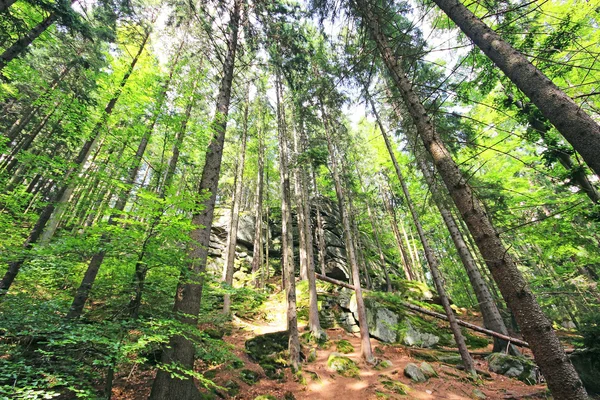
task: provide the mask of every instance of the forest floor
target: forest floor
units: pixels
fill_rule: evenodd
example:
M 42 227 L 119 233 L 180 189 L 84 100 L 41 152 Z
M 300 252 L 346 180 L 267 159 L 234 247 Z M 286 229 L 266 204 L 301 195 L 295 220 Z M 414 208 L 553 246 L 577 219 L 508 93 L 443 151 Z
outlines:
M 450 399 L 454 400 L 486 398 L 491 399 L 550 399 L 545 384 L 530 386 L 517 380 L 490 372 L 491 378 L 483 378 L 477 383 L 470 381 L 465 374 L 452 365 L 436 362 L 429 362 L 439 375 L 423 383 L 415 383 L 403 375 L 405 365 L 412 363 L 419 365 L 422 361 L 411 356 L 410 348 L 399 345 L 387 345 L 372 338 L 371 343 L 377 358 L 390 361 L 393 366 L 378 370 L 360 359 L 360 337 L 349 333 L 340 328 L 326 330 L 330 340 L 348 340 L 354 347 L 355 351 L 346 355 L 357 363 L 360 369 L 360 376 L 356 378 L 343 377 L 327 368 L 328 357 L 336 348 L 318 349 L 316 361 L 303 364 L 302 369 L 305 382 L 300 382 L 287 368 L 285 377 L 282 381 L 268 379 L 259 365 L 251 360 L 245 350 L 245 342 L 251 338 L 268 333 L 286 330 L 285 305 L 273 297 L 267 301 L 268 318 L 257 318 L 253 320 L 243 320 L 234 317 L 232 331 L 222 339 L 234 348 L 234 352 L 245 365 L 237 370 L 226 366 L 216 368 L 214 380 L 218 385 L 225 386 L 233 380 L 239 387 L 239 392 L 230 399 L 254 400 L 257 396 L 270 394 L 278 399 L 344 400 L 397 399 Z M 113 399 L 141 400 L 146 399 L 150 391 L 153 375 L 148 371 L 138 371 L 117 378 L 113 392 Z M 384 379 L 400 382 L 409 387 L 408 395 L 401 395 L 388 391 L 383 384 Z M 240 372 L 244 368 L 259 373 L 260 379 L 251 386 L 240 379 Z M 487 363 L 482 356 L 475 356 L 476 367 L 480 370 L 488 371 Z M 490 351 L 490 349 L 481 349 L 477 352 L 484 353 Z

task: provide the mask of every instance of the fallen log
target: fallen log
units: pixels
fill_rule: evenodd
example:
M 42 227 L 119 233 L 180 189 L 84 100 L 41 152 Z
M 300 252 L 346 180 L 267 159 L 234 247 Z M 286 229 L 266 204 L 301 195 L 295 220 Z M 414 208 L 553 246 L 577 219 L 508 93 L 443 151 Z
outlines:
M 490 336 L 499 338 L 509 342 L 517 346 L 529 348 L 529 344 L 522 340 L 495 332 L 471 323 L 457 319 L 458 324 L 467 328 Z M 446 315 L 422 308 L 406 302 L 402 302 L 402 306 L 414 311 L 447 321 Z M 317 279 L 353 290 L 355 289 L 353 285 L 319 274 L 315 274 Z M 366 292 L 368 290 L 362 289 Z

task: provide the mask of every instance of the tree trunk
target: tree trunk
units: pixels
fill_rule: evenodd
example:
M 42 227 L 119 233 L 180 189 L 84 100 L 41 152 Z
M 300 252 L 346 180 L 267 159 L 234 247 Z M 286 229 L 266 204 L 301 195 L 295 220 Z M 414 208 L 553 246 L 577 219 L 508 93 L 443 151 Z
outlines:
M 478 200 L 434 128 L 433 123 L 412 87 L 401 65 L 393 54 L 385 37 L 380 29 L 378 21 L 371 7 L 363 0 L 355 0 L 360 12 L 390 74 L 400 92 L 425 147 L 432 157 L 435 165 L 468 227 L 497 284 L 506 302 L 513 312 L 525 338 L 530 345 L 537 363 L 540 367 L 556 400 L 580 400 L 587 399 L 587 394 L 575 370 L 566 355 L 553 329 L 550 321 L 546 317 L 497 232 L 493 226 L 482 205 Z
M 381 244 L 379 237 L 379 231 L 376 224 L 374 215 L 368 200 L 366 202 L 367 211 L 371 227 L 379 258 L 380 267 L 384 273 L 385 278 L 386 282 L 386 292 L 392 292 L 392 287 L 384 254 L 382 249 Z M 362 179 L 360 172 L 356 166 L 357 175 L 361 189 L 365 194 L 366 192 Z
M 388 214 L 393 234 L 401 256 L 401 263 L 403 268 L 404 274 L 405 279 L 410 280 L 416 280 L 412 270 L 411 265 L 398 228 L 398 223 L 395 212 L 392 206 L 391 201 L 382 186 L 380 189 L 385 208 Z
M 317 228 L 316 233 L 318 240 L 317 244 L 318 248 L 318 258 L 320 269 L 322 275 L 326 275 L 326 249 L 325 234 L 323 220 L 319 204 L 320 195 L 315 202 L 316 208 L 316 216 Z M 312 180 L 314 186 L 314 190 L 317 195 L 319 193 L 314 168 L 311 168 Z
M 287 126 L 285 111 L 285 106 L 283 102 L 283 88 L 279 72 L 277 72 L 276 81 L 277 112 L 279 137 L 280 179 L 282 199 L 281 203 L 282 223 L 281 255 L 282 265 L 282 275 L 285 277 L 284 282 L 287 295 L 287 327 L 289 335 L 289 341 L 290 365 L 294 371 L 298 370 L 300 361 L 300 349 L 297 319 L 293 249 L 292 223 L 291 212 L 291 194 L 288 165 L 288 149 Z
M 196 325 L 200 308 L 203 280 L 202 276 L 205 271 L 218 184 L 230 101 L 235 59 L 238 43 L 240 12 L 243 0 L 235 0 L 232 14 L 229 22 L 230 36 L 228 43 L 228 51 L 223 64 L 223 74 L 217 98 L 215 115 L 211 125 L 213 136 L 208 148 L 198 190 L 203 199 L 199 205 L 200 211 L 195 212 L 192 218 L 193 225 L 198 227 L 191 232 L 192 246 L 189 256 L 191 260 L 186 272 L 182 274 L 177 290 L 173 312 L 181 322 L 192 326 Z M 199 395 L 192 378 L 187 371 L 193 369 L 195 350 L 193 341 L 181 335 L 175 335 L 170 338 L 169 345 L 164 349 L 161 359 L 161 364 L 178 366 L 178 373 L 186 375 L 186 380 L 179 379 L 164 369 L 157 372 L 150 395 L 150 400 L 193 400 Z
M 259 142 L 258 144 L 257 167 L 257 188 L 255 212 L 255 219 L 253 247 L 253 256 L 251 266 L 252 274 L 255 276 L 254 281 L 254 286 L 259 288 L 259 283 L 264 282 L 264 280 L 259 278 L 258 274 L 261 269 L 262 261 L 261 256 L 263 232 L 262 221 L 263 215 L 262 211 L 263 207 L 264 168 L 264 140 L 265 120 L 264 122 L 265 113 L 263 112 L 261 124 L 257 136 Z
M 52 25 L 59 17 L 57 13 L 52 13 L 42 21 L 23 36 L 17 40 L 14 44 L 7 48 L 0 56 L 0 73 L 7 64 L 26 50 L 29 45 Z
M 344 234 L 348 264 L 350 264 L 357 305 L 357 309 L 361 339 L 361 356 L 369 363 L 374 363 L 374 358 L 371 346 L 367 320 L 366 310 L 362 293 L 359 270 L 351 233 L 351 227 L 348 215 L 345 206 L 345 199 L 339 175 L 338 166 L 333 144 L 331 126 L 323 104 L 321 100 L 319 100 L 326 136 L 329 154 L 330 154 L 331 172 L 334 183 Z
M 581 156 L 594 172 L 600 177 L 600 126 L 571 99 L 538 69 L 522 54 L 515 49 L 469 10 L 457 0 L 433 0 L 448 16 L 506 75 L 539 109 Z
M 165 209 L 163 205 L 153 218 L 139 253 L 135 268 L 134 277 L 134 295 L 131 299 L 128 307 L 129 311 L 130 317 L 134 319 L 138 318 L 144 289 L 147 270 L 144 260 L 149 242 L 152 237 L 155 233 L 156 228 L 161 221 Z M 164 200 L 171 185 L 174 177 L 178 162 L 181 147 L 186 133 L 192 110 L 195 104 L 195 94 L 199 79 L 195 79 L 193 84 L 192 91 L 187 103 L 185 113 L 179 129 L 176 134 L 175 141 L 172 148 L 172 154 L 161 186 L 160 186 L 158 198 Z
M 246 90 L 246 102 L 244 112 L 244 118 L 239 157 L 236 164 L 236 175 L 234 181 L 234 189 L 233 202 L 231 210 L 231 216 L 224 263 L 223 275 L 222 280 L 230 286 L 233 284 L 233 278 L 235 258 L 235 252 L 237 244 L 237 235 L 239 222 L 240 204 L 242 192 L 244 166 L 246 149 L 248 125 L 249 101 L 249 84 Z M 231 300 L 230 294 L 226 293 L 224 296 L 223 313 L 230 314 Z
M 372 109 L 375 116 L 387 149 L 395 169 L 396 175 L 399 181 L 408 207 L 411 214 L 425 253 L 432 275 L 434 283 L 447 317 L 466 371 L 476 377 L 475 365 L 469 353 L 463 336 L 447 296 L 445 289 L 442 275 L 439 269 L 439 262 L 422 227 L 419 216 L 414 207 L 413 202 L 404 179 L 395 155 L 394 151 L 387 133 L 371 100 Z

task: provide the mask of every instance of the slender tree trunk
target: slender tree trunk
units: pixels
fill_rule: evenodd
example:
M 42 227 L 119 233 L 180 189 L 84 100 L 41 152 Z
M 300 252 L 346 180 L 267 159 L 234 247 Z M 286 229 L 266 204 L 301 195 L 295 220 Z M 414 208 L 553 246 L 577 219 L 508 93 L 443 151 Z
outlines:
M 401 185 L 402 190 L 422 244 L 432 275 L 434 283 L 447 317 L 466 371 L 476 377 L 475 365 L 469 353 L 463 336 L 449 301 L 444 286 L 443 278 L 439 266 L 439 262 L 422 227 L 419 216 L 414 207 L 413 202 L 402 174 L 389 138 L 385 129 L 372 102 L 371 105 L 387 149 L 395 169 L 396 175 Z
M 374 215 L 371 208 L 369 201 L 366 201 L 367 212 L 369 219 L 371 227 L 379 258 L 380 267 L 384 273 L 385 278 L 386 282 L 386 292 L 392 292 L 392 287 L 384 254 L 381 246 L 379 230 L 378 230 Z M 360 172 L 356 166 L 357 175 L 361 189 L 365 194 L 366 192 Z
M 283 88 L 279 72 L 277 72 L 276 81 L 277 111 L 279 137 L 280 179 L 282 199 L 281 203 L 282 225 L 281 254 L 282 266 L 282 274 L 285 278 L 284 280 L 287 296 L 287 325 L 289 336 L 289 341 L 290 365 L 294 371 L 298 370 L 300 362 L 300 348 L 297 321 L 294 263 L 293 254 L 293 247 L 290 182 L 288 166 L 288 150 L 287 125 L 285 113 L 285 105 L 283 102 Z
M 327 336 L 325 332 L 321 329 L 318 307 L 318 302 L 315 273 L 313 237 L 311 223 L 311 206 L 309 190 L 309 186 L 306 178 L 307 174 L 307 169 L 305 165 L 299 165 L 297 171 L 296 177 L 300 201 L 298 205 L 298 212 L 303 214 L 302 222 L 303 228 L 301 235 L 304 235 L 304 240 L 306 263 L 306 279 L 308 280 L 309 292 L 309 329 L 313 336 L 319 341 L 326 340 Z M 303 119 L 299 124 L 298 130 L 300 146 L 300 151 L 305 151 L 308 140 L 306 136 L 306 132 Z M 301 115 L 300 111 L 296 114 Z M 298 149 L 296 151 L 298 155 Z
M 233 202 L 231 210 L 231 216 L 224 263 L 223 275 L 222 280 L 227 284 L 231 286 L 233 283 L 233 278 L 235 258 L 235 252 L 237 244 L 237 235 L 239 222 L 240 204 L 242 194 L 243 176 L 246 149 L 248 125 L 249 101 L 249 85 L 246 91 L 246 102 L 244 112 L 244 118 L 239 157 L 236 164 L 236 173 L 234 185 L 234 189 Z M 227 292 L 224 296 L 223 314 L 230 314 L 231 300 L 230 296 Z
M 257 172 L 257 188 L 255 212 L 255 219 L 253 247 L 253 256 L 251 266 L 251 271 L 255 277 L 253 286 L 258 287 L 260 282 L 265 281 L 259 278 L 258 274 L 262 264 L 261 252 L 262 248 L 263 230 L 262 222 L 263 214 L 263 197 L 264 175 L 264 145 L 265 113 L 263 113 L 260 129 L 258 133 L 258 139 Z
M 339 175 L 338 167 L 332 139 L 331 125 L 321 100 L 320 105 L 330 157 L 331 167 L 331 173 L 333 178 L 344 234 L 348 264 L 350 264 L 357 305 L 357 309 L 361 339 L 361 356 L 369 363 L 374 363 L 374 357 L 372 352 L 368 327 L 366 311 L 360 283 L 360 277 L 356 254 L 352 238 L 349 217 L 345 208 L 345 199 Z
M 388 214 L 393 234 L 401 256 L 401 262 L 406 280 L 416 280 L 412 270 L 411 265 L 398 228 L 398 223 L 395 212 L 392 206 L 391 201 L 388 195 L 385 191 L 383 187 L 380 188 L 385 208 Z
M 163 205 L 153 218 L 139 253 L 135 268 L 134 277 L 134 294 L 129 303 L 129 313 L 131 318 L 138 319 L 139 315 L 147 272 L 147 266 L 144 260 L 150 240 L 155 235 L 156 229 L 162 219 L 165 209 Z M 198 78 L 194 81 L 191 93 L 186 106 L 184 117 L 178 130 L 175 139 L 172 149 L 172 154 L 167 167 L 164 178 L 160 187 L 158 195 L 159 200 L 164 200 L 171 185 L 175 174 L 179 158 L 180 150 L 186 133 L 192 110 L 195 104 L 195 94 L 199 79 Z
M 217 98 L 215 115 L 211 127 L 213 135 L 205 157 L 205 163 L 198 189 L 203 198 L 200 205 L 201 211 L 195 212 L 192 218 L 193 225 L 198 227 L 191 232 L 192 246 L 189 254 L 191 261 L 186 272 L 182 274 L 177 290 L 173 312 L 181 322 L 193 326 L 197 324 L 203 285 L 202 275 L 206 268 L 211 229 L 216 199 L 230 101 L 235 59 L 238 43 L 238 34 L 241 8 L 244 0 L 235 0 L 229 24 L 230 36 L 228 43 L 228 51 L 223 64 L 223 74 Z M 191 376 L 183 380 L 171 375 L 169 371 L 159 370 L 154 381 L 149 400 L 192 400 L 197 398 L 198 391 Z M 184 370 L 179 372 L 185 374 L 194 367 L 195 349 L 192 341 L 181 335 L 175 335 L 170 338 L 169 345 L 164 349 L 160 363 L 167 365 L 176 365 Z
M 538 69 L 522 54 L 515 49 L 482 21 L 478 18 L 458 0 L 433 0 L 448 16 L 506 75 L 521 91 L 526 94 L 542 113 L 557 129 L 581 156 L 595 173 L 600 177 L 600 126 L 571 99 Z
M 29 45 L 58 20 L 59 16 L 55 13 L 52 13 L 19 39 L 12 45 L 5 50 L 0 56 L 0 71 L 11 61 L 25 51 Z
M 320 200 L 320 196 L 316 196 L 315 206 L 316 208 L 316 216 L 317 228 L 316 232 L 318 243 L 317 241 L 318 251 L 318 258 L 320 269 L 321 275 L 326 275 L 326 247 L 324 226 L 321 211 L 319 204 Z M 312 180 L 314 188 L 315 194 L 319 194 L 314 168 L 311 168 Z
M 502 242 L 497 231 L 493 226 L 482 205 L 478 200 L 434 128 L 433 122 L 416 94 L 401 65 L 393 54 L 385 37 L 380 29 L 378 20 L 370 6 L 363 0 L 354 0 L 391 76 L 400 92 L 425 147 L 430 154 L 456 205 L 465 221 L 501 292 L 508 305 L 513 312 L 525 338 L 530 345 L 537 363 L 540 367 L 556 400 L 580 400 L 587 399 L 587 394 L 578 376 L 555 333 L 550 322 L 543 312 L 509 252 Z M 523 71 L 523 76 L 531 77 Z
M 306 216 L 304 210 L 305 197 L 303 191 L 304 189 L 302 180 L 303 176 L 303 172 L 300 165 L 296 162 L 292 161 L 292 164 L 296 165 L 293 171 L 294 173 L 294 193 L 296 201 L 296 213 L 299 238 L 299 250 L 300 272 L 300 280 L 308 280 L 308 254 L 307 256 L 308 248 L 306 240 L 307 238 L 305 230 L 306 228 L 305 220 Z M 303 128 L 299 128 L 294 131 L 292 142 L 293 152 L 296 159 L 300 153 L 299 137 L 300 133 L 299 130 Z

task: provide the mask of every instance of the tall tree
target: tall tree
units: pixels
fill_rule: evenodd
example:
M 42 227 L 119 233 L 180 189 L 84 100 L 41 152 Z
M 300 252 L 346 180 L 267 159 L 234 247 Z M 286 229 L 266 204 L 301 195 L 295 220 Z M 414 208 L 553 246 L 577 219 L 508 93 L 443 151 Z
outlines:
M 233 285 L 233 278 L 238 228 L 239 223 L 240 205 L 241 200 L 245 161 L 248 130 L 248 122 L 250 86 L 246 87 L 246 97 L 244 109 L 242 126 L 241 141 L 238 158 L 236 162 L 236 169 L 234 183 L 234 190 L 231 210 L 230 221 L 228 236 L 226 245 L 223 270 L 223 281 L 229 285 Z M 223 313 L 229 315 L 231 306 L 231 297 L 227 292 L 224 296 Z
M 490 220 L 483 206 L 479 201 L 436 131 L 428 113 L 415 92 L 400 63 L 391 50 L 389 42 L 382 32 L 380 18 L 372 4 L 366 0 L 355 0 L 353 4 L 376 45 L 396 87 L 399 91 L 415 125 L 418 133 L 425 147 L 433 159 L 435 165 L 468 227 L 494 278 L 506 302 L 514 314 L 526 340 L 527 340 L 555 398 L 560 399 L 587 399 L 587 395 L 580 380 L 548 320 Z
M 448 16 L 508 77 L 539 109 L 581 156 L 592 170 L 600 177 L 600 125 L 595 121 L 576 103 L 550 80 L 522 54 L 515 49 L 498 34 L 490 28 L 458 0 L 433 0 Z
M 283 280 L 286 292 L 287 306 L 287 329 L 289 337 L 288 347 L 290 356 L 290 365 L 294 370 L 298 370 L 300 361 L 300 347 L 297 320 L 295 275 L 293 252 L 292 218 L 291 213 L 291 190 L 289 169 L 288 142 L 287 124 L 285 110 L 285 105 L 283 101 L 283 86 L 279 70 L 276 74 L 276 93 L 279 140 L 279 163 L 281 194 L 281 209 L 282 219 L 281 260 Z
M 214 211 L 229 109 L 237 48 L 241 9 L 245 0 L 235 0 L 228 25 L 229 30 L 228 49 L 223 65 L 223 73 L 219 88 L 214 118 L 211 125 L 212 137 L 205 158 L 205 162 L 198 190 L 202 198 L 198 205 L 200 210 L 195 212 L 191 220 L 195 228 L 191 235 L 193 242 L 189 256 L 190 260 L 187 273 L 183 275 L 178 285 L 173 311 L 182 323 L 192 326 L 196 325 L 199 312 L 203 281 L 202 274 L 206 268 L 211 229 Z M 185 336 L 179 334 L 171 337 L 161 357 L 162 364 L 176 366 L 183 369 L 183 373 L 187 375 L 184 381 L 173 375 L 167 368 L 158 371 L 153 383 L 150 400 L 174 399 L 189 400 L 197 398 L 198 393 L 193 380 L 188 371 L 194 367 L 195 351 L 193 342 Z

